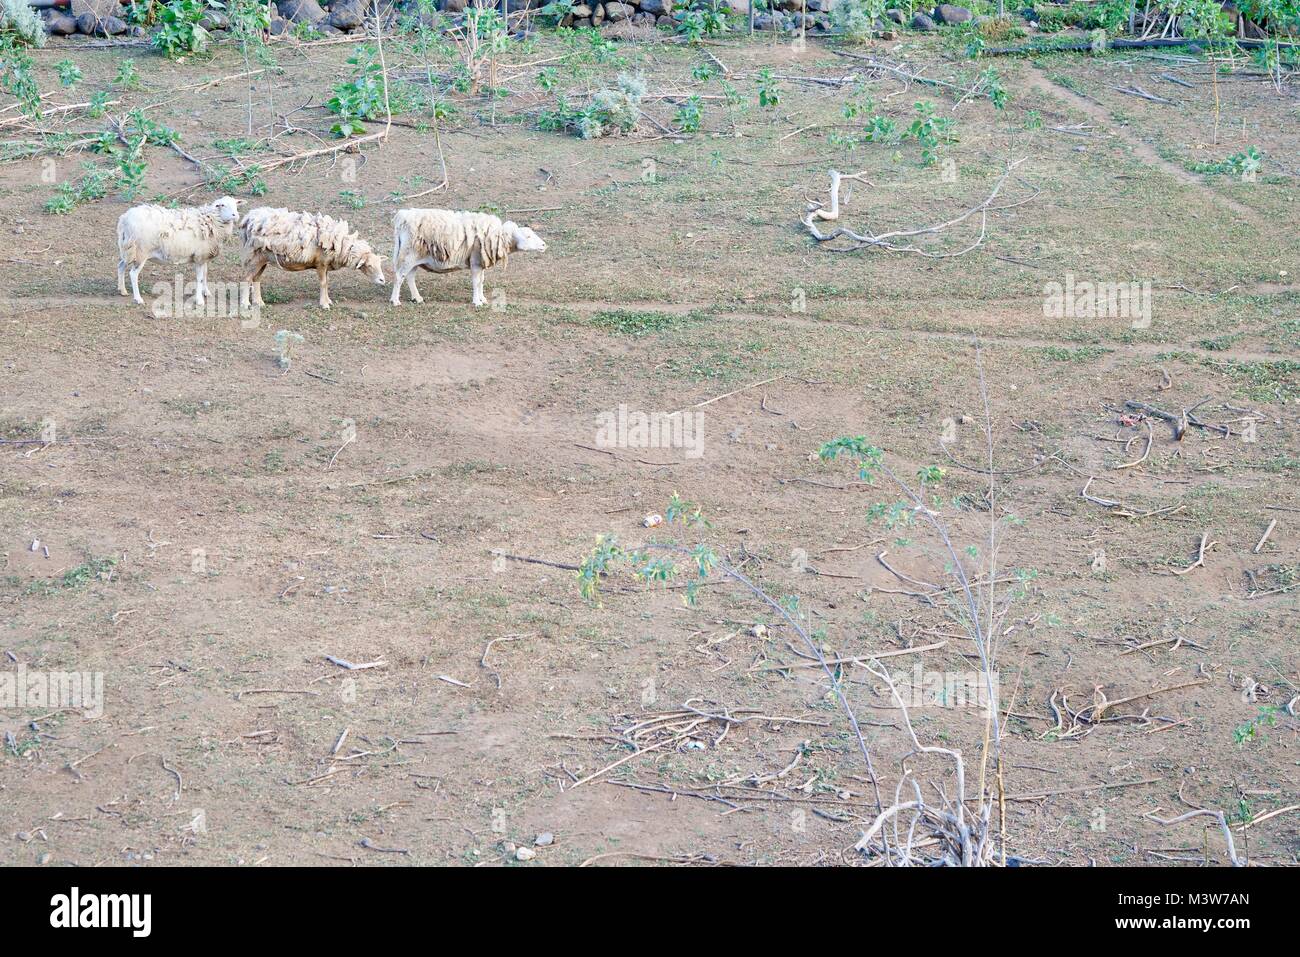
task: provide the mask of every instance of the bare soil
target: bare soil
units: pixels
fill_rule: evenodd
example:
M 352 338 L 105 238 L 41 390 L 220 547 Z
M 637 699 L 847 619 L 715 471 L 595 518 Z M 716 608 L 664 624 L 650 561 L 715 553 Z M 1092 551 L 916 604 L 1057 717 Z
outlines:
M 130 202 L 117 193 L 54 217 L 41 155 L 0 164 L 0 228 L 7 240 L 0 303 L 0 668 L 104 673 L 103 716 L 39 707 L 0 711 L 0 862 L 32 864 L 515 864 L 504 845 L 554 835 L 530 866 L 584 863 L 870 863 L 851 849 L 877 810 L 856 743 L 822 675 L 775 612 L 716 575 L 689 608 L 682 591 L 610 576 L 596 604 L 582 600 L 574 570 L 598 538 L 710 544 L 778 599 L 792 595 L 831 658 L 936 647 L 887 659 L 892 670 L 969 673 L 974 650 L 949 599 L 916 597 L 951 567 L 931 535 L 868 517 L 899 492 L 811 454 L 835 437 L 865 435 L 909 481 L 930 465 L 945 470 L 930 494 L 972 569 L 989 568 L 982 369 L 993 427 L 997 516 L 1015 518 L 995 557 L 1012 606 L 999 635 L 1008 849 L 1024 861 L 1109 865 L 1225 863 L 1223 836 L 1203 818 L 1168 827 L 1151 820 L 1204 806 L 1230 815 L 1239 849 L 1261 865 L 1300 861 L 1300 723 L 1286 709 L 1300 684 L 1295 583 L 1300 576 L 1300 333 L 1296 90 L 1253 77 L 1220 78 L 1217 142 L 1207 65 L 1140 55 L 993 61 L 1012 97 L 1006 109 L 873 74 L 829 48 L 728 40 L 706 48 L 728 67 L 741 104 L 707 98 L 701 132 L 592 140 L 536 129 L 539 63 L 572 49 L 546 37 L 516 53 L 496 111 L 466 95 L 443 135 L 451 187 L 418 203 L 501 212 L 537 229 L 550 248 L 488 275 L 504 309 L 471 309 L 468 274 L 420 277 L 425 304 L 395 307 L 359 274 L 334 274 L 332 312 L 316 308 L 315 276 L 268 271 L 263 319 L 159 319 L 116 295 L 114 222 Z M 268 173 L 266 195 L 240 201 L 343 214 L 385 254 L 395 197 L 437 184 L 434 138 L 413 113 L 381 145 Z M 179 90 L 246 69 L 233 50 L 175 65 L 142 50 L 51 45 L 35 54 L 44 90 L 60 57 L 73 55 L 87 77 L 67 103 L 109 86 L 123 55 L 134 55 L 146 87 L 121 96 L 180 133 L 189 153 L 215 158 L 214 141 L 247 135 L 247 82 Z M 1032 201 L 990 216 L 986 243 L 953 260 L 815 247 L 798 222 L 808 201 L 825 198 L 828 168 L 861 173 L 841 216 L 853 228 L 906 229 L 949 218 L 982 199 L 1009 159 L 1024 158 L 1006 198 Z M 325 102 L 352 45 L 279 43 L 280 74 L 255 78 L 255 139 L 279 132 L 267 156 L 330 145 Z M 722 96 L 719 81 L 691 77 L 710 57 L 682 44 L 634 43 L 581 72 L 553 59 L 571 94 L 638 70 L 656 94 Z M 922 98 L 955 121 L 955 183 L 919 163 L 916 144 L 836 143 L 865 123 L 842 109 L 866 98 L 905 128 Z M 596 449 L 597 416 L 619 408 L 667 412 L 701 406 L 705 449 Z M 839 668 L 889 803 L 909 744 L 897 709 L 860 665 Z M 1152 283 L 1152 320 L 1045 317 L 1044 285 L 1076 280 Z M 614 730 L 686 706 L 753 719 L 637 739 L 657 748 L 583 781 L 634 751 Z M 986 722 L 969 708 L 914 708 L 921 739 L 961 749 L 975 770 Z M 969 86 L 978 69 L 929 39 L 858 48 Z M 145 197 L 213 198 L 191 162 L 152 146 Z M 1146 421 L 1120 418 L 1129 399 L 1179 414 L 1208 398 L 1193 414 L 1232 433 L 1190 427 L 1181 441 L 1157 418 L 1145 460 Z M 1062 690 L 1076 709 L 1096 696 L 1131 700 L 1070 736 L 1051 710 Z M 1188 162 L 1224 159 L 1252 144 L 1265 155 L 1257 179 L 1191 173 Z M 642 528 L 676 494 L 699 505 L 712 526 Z M 860 82 L 837 86 L 785 79 L 777 108 L 758 107 L 756 70 Z M 278 368 L 273 334 L 301 333 L 289 371 Z M 914 775 L 951 789 L 948 767 L 912 760 Z M 1133 82 L 1176 101 L 1173 107 L 1117 92 Z M 77 177 L 81 161 L 86 153 L 55 157 L 59 181 Z M 210 279 L 240 279 L 233 243 Z M 673 126 L 674 101 L 647 100 L 655 120 Z M 391 70 L 422 68 L 396 43 Z M 67 128 L 95 132 L 106 122 L 80 115 Z M 172 278 L 155 263 L 144 284 Z

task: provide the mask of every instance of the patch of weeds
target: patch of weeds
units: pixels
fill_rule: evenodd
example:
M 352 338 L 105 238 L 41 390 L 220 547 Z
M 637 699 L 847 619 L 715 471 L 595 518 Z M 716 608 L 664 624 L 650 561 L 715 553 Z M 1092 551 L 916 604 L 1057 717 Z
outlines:
M 1223 351 L 1229 349 L 1235 344 L 1242 339 L 1243 333 L 1235 333 L 1215 337 L 1198 340 L 1197 345 L 1207 350 L 1214 351 Z
M 1245 150 L 1218 161 L 1196 161 L 1185 163 L 1186 168 L 1192 172 L 1205 175 L 1231 175 L 1246 179 L 1254 177 L 1258 170 L 1262 161 L 1262 155 L 1256 146 L 1250 146 Z
M 116 560 L 110 557 L 101 559 L 91 559 L 65 572 L 62 579 L 61 586 L 66 589 L 77 589 L 83 587 L 93 579 L 108 581 L 113 570 L 116 566 Z
M 571 107 L 563 96 L 558 99 L 555 109 L 539 111 L 537 125 L 543 130 L 570 131 L 585 140 L 629 133 L 635 127 L 641 116 L 640 103 L 647 90 L 645 79 L 619 73 L 615 89 L 603 89 L 594 94 L 585 106 Z
M 596 312 L 590 319 L 590 324 L 607 331 L 638 337 L 675 328 L 702 318 L 697 313 L 677 314 L 655 311 L 617 310 Z
M 89 163 L 83 163 L 83 175 L 78 181 L 66 181 L 57 185 L 55 195 L 43 205 L 45 212 L 55 215 L 64 215 L 70 213 L 81 204 L 101 199 L 108 193 L 114 182 L 114 175 L 109 171 L 100 169 Z
M 261 142 L 247 139 L 243 137 L 233 137 L 215 140 L 211 143 L 217 151 L 232 158 L 254 152 L 263 152 L 267 150 L 266 144 Z
M 1262 738 L 1262 728 L 1276 726 L 1277 720 L 1276 716 L 1281 709 L 1275 706 L 1267 705 L 1259 708 L 1256 716 L 1235 727 L 1233 734 L 1234 742 L 1239 745 Z
M 1052 346 L 1040 348 L 1036 351 L 1048 360 L 1060 362 L 1085 362 L 1094 361 L 1113 351 L 1107 348 L 1095 346 L 1086 346 L 1075 348 Z

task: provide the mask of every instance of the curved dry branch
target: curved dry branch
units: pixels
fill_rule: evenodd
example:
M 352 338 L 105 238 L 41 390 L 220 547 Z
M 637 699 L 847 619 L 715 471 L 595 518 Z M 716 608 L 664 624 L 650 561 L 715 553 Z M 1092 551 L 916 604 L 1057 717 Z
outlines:
M 853 245 L 830 250 L 834 252 L 850 252 L 869 247 L 876 247 L 895 252 L 911 253 L 934 259 L 953 258 L 967 254 L 982 245 L 986 237 L 988 214 L 1024 205 L 1036 197 L 1037 192 L 1022 200 L 999 206 L 993 205 L 1011 175 L 1027 158 L 1011 161 L 986 198 L 952 219 L 915 229 L 890 231 L 878 234 L 862 233 L 840 226 L 826 233 L 820 232 L 813 220 L 836 221 L 839 215 L 839 188 L 844 179 L 858 179 L 862 174 L 847 175 L 835 170 L 829 171 L 831 181 L 829 207 L 817 202 L 809 203 L 801 222 L 818 244 L 844 238 L 851 240 Z M 927 235 L 936 235 L 977 215 L 980 222 L 979 233 L 973 241 L 959 250 L 950 252 L 933 252 L 908 242 L 895 242 Z

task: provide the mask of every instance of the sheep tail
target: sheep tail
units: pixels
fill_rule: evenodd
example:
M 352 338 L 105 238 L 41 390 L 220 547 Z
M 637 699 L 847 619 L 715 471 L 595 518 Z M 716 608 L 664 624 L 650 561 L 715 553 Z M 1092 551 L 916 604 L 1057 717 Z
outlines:
M 117 235 L 120 261 L 135 263 L 135 244 L 129 234 L 125 221 L 126 218 L 124 214 L 119 220 L 117 226 Z
M 400 211 L 393 216 L 394 236 L 394 242 L 392 260 L 395 270 L 400 261 L 400 257 L 403 251 L 402 239 L 404 231 L 402 227 L 403 223 L 402 217 Z

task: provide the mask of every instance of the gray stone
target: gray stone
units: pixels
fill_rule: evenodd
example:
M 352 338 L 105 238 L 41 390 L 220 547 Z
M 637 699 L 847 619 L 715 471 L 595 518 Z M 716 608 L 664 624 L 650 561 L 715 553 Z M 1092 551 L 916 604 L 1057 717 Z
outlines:
M 774 30 L 779 29 L 779 22 L 776 17 L 768 13 L 765 13 L 756 15 L 754 24 L 756 30 Z
M 603 3 L 598 3 L 594 5 L 592 16 L 592 21 L 594 26 L 598 26 L 605 21 L 605 9 Z
M 970 21 L 974 15 L 969 9 L 951 4 L 941 4 L 935 7 L 932 18 L 939 23 L 950 24 L 962 23 Z
M 638 12 L 631 17 L 635 25 L 645 28 L 653 28 L 655 21 L 654 15 L 644 12 Z
M 661 15 L 656 18 L 656 26 L 659 27 L 673 28 L 676 26 L 676 22 L 671 15 Z
M 592 7 L 586 4 L 576 4 L 569 9 L 575 20 L 579 20 L 592 17 Z
M 618 22 L 632 17 L 635 13 L 635 9 L 632 5 L 616 0 L 611 0 L 605 4 L 605 17 L 608 22 Z
M 273 36 L 278 36 L 288 34 L 290 27 L 289 21 L 282 17 L 277 16 L 272 18 L 269 25 L 269 33 Z
M 326 13 L 316 0 L 277 0 L 276 7 L 281 16 L 292 22 L 314 24 L 326 18 Z
M 200 21 L 200 26 L 209 31 L 220 31 L 228 29 L 228 18 L 222 14 L 214 10 L 210 10 Z
M 574 28 L 588 28 L 592 26 L 592 22 L 589 16 L 585 18 L 575 18 L 573 22 Z
M 96 18 L 100 20 L 117 15 L 120 11 L 120 6 L 117 0 L 71 0 L 70 7 L 71 16 L 79 21 L 84 13 L 93 13 Z
M 904 16 L 901 10 L 892 8 L 885 11 L 885 18 L 896 24 L 901 25 L 904 23 Z
M 922 32 L 934 31 L 937 27 L 936 23 L 928 16 L 922 13 L 918 13 L 913 18 L 910 24 L 911 29 Z
M 652 14 L 657 17 L 671 14 L 673 9 L 673 0 L 641 0 L 640 7 L 643 12 Z
M 329 25 L 343 31 L 354 30 L 363 24 L 364 12 L 360 0 L 336 0 L 331 5 L 328 20 Z
M 65 36 L 75 33 L 77 29 L 77 22 L 75 18 L 55 10 L 51 10 L 46 20 L 47 32 L 53 35 Z
M 465 11 L 467 3 L 466 0 L 442 0 L 438 8 L 445 13 L 461 13 Z

